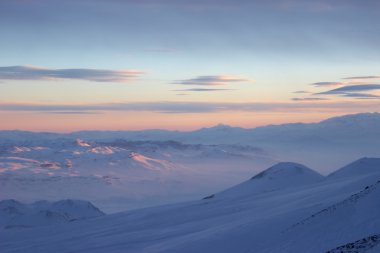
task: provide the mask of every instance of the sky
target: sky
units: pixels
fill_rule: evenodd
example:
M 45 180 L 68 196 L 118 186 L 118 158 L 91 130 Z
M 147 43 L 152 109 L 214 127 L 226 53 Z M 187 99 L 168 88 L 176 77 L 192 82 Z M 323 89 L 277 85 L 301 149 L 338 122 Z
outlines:
M 314 122 L 333 116 L 355 113 L 380 111 L 380 10 L 380 2 L 371 0 L 269 0 L 265 1 L 245 0 L 67 0 L 1 0 L 0 5 L 0 129 L 67 132 L 79 130 L 130 130 L 160 128 L 165 129 L 190 130 L 222 123 L 237 126 L 245 127 L 292 122 Z

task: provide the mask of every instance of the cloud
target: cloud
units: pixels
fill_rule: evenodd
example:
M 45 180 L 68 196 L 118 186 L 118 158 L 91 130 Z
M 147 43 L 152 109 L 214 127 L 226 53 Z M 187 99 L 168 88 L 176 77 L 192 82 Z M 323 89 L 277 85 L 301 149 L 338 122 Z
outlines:
M 292 98 L 293 101 L 315 101 L 330 100 L 326 98 L 309 97 L 307 98 Z
M 315 94 L 319 95 L 344 94 L 352 92 L 370 91 L 375 90 L 380 90 L 380 84 L 364 84 L 360 85 L 351 85 L 345 86 L 331 90 L 323 92 L 317 93 Z
M 355 80 L 366 79 L 380 79 L 380 76 L 355 76 L 353 77 L 346 77 L 341 79 L 351 80 Z
M 299 94 L 304 94 L 311 93 L 309 91 L 301 90 L 297 91 L 295 91 L 292 93 Z
M 323 92 L 312 94 L 315 95 L 335 95 L 341 97 L 346 97 L 358 99 L 379 99 L 380 97 L 379 95 L 373 94 L 368 93 L 368 92 L 373 91 L 380 90 L 380 84 L 362 84 L 360 85 L 349 85 L 334 89 Z
M 49 112 L 55 113 L 60 112 L 95 112 L 118 111 L 146 111 L 158 113 L 208 113 L 213 112 L 236 111 L 261 112 L 272 112 L 277 111 L 288 112 L 290 111 L 295 112 L 315 110 L 349 110 L 353 111 L 364 110 L 380 110 L 380 104 L 376 102 L 371 103 L 369 102 L 328 102 L 306 101 L 302 103 L 293 102 L 283 103 L 218 103 L 196 102 L 167 102 L 162 102 L 115 103 L 105 104 L 65 105 L 55 104 L 18 104 L 6 103 L 0 104 L 0 111 L 19 111 L 40 112 L 44 113 Z
M 363 93 L 345 93 L 340 96 L 349 97 L 360 99 L 380 99 L 380 96 L 379 95 Z
M 215 76 L 200 76 L 192 79 L 188 79 L 176 81 L 175 80 L 174 84 L 193 85 L 207 86 L 224 85 L 236 83 L 253 83 L 253 80 L 251 80 L 234 76 L 222 75 L 219 75 Z
M 340 82 L 315 82 L 317 83 L 313 83 L 311 84 L 318 87 L 331 86 L 337 86 L 344 85 L 344 83 Z
M 71 115 L 69 114 L 76 115 L 83 115 L 90 114 L 88 115 L 95 114 L 101 114 L 100 112 L 94 111 L 48 111 L 45 113 L 54 114 L 60 114 Z
M 0 79 L 7 80 L 45 80 L 68 79 L 75 79 L 99 82 L 125 82 L 134 79 L 143 74 L 143 72 L 138 70 L 116 70 L 94 69 L 84 69 L 80 68 L 76 69 L 51 69 L 38 67 L 26 66 L 8 66 L 6 67 L 0 67 Z
M 212 91 L 210 92 L 219 91 L 226 91 L 237 90 L 235 89 L 219 89 L 203 88 L 192 88 L 190 89 L 183 89 L 173 90 L 176 91 L 185 91 L 200 92 L 207 92 Z

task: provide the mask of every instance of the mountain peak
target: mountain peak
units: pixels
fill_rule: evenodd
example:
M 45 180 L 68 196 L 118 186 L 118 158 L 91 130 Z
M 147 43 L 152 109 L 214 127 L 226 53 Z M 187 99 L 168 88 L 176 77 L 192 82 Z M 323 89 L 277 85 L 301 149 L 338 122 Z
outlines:
M 224 191 L 219 194 L 225 196 L 229 196 L 250 195 L 257 194 L 274 191 L 316 183 L 321 181 L 325 178 L 318 173 L 307 167 L 301 164 L 290 162 L 280 162 L 254 176 L 251 179 Z
M 220 123 L 219 124 L 209 127 L 205 127 L 195 131 L 195 132 L 202 131 L 202 132 L 205 131 L 222 132 L 228 132 L 232 130 L 241 130 L 244 128 L 232 126 L 226 124 Z
M 228 130 L 233 128 L 235 128 L 231 126 L 226 124 L 224 124 L 220 123 L 216 125 L 208 128 L 206 129 L 214 130 L 218 130 L 223 131 Z
M 307 173 L 317 175 L 321 177 L 318 173 L 303 165 L 298 163 L 290 162 L 280 162 L 252 177 L 251 180 L 253 180 L 268 177 L 272 178 L 277 177 L 297 176 L 298 175 Z

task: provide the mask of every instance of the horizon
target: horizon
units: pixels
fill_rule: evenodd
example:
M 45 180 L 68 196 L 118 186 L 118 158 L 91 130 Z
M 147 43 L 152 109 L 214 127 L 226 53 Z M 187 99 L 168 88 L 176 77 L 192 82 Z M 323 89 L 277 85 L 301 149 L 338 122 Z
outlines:
M 71 131 L 47 131 L 20 129 L 0 129 L 0 131 L 18 131 L 23 132 L 44 133 L 68 134 L 79 132 L 127 132 L 132 131 L 130 132 L 137 131 L 135 132 L 142 131 L 161 131 L 178 132 L 182 132 L 184 133 L 196 131 L 204 129 L 208 129 L 223 126 L 234 128 L 237 128 L 249 130 L 258 128 L 262 127 L 273 126 L 279 126 L 291 124 L 317 124 L 329 119 L 338 118 L 349 116 L 353 116 L 367 114 L 380 114 L 380 112 L 365 112 L 361 113 L 357 113 L 338 115 L 331 117 L 325 118 L 315 121 L 309 121 L 303 122 L 299 121 L 293 122 L 286 122 L 274 124 L 267 124 L 250 127 L 242 127 L 242 126 L 226 124 L 221 122 L 213 125 L 205 126 L 200 127 L 186 130 L 176 129 L 155 128 L 135 129 L 82 129 Z
M 182 0 L 134 1 L 106 1 L 6 0 L 0 2 L 0 27 L 3 33 L 0 43 L 2 54 L 0 61 L 0 115 L 2 122 L 0 129 L 20 128 L 24 130 L 66 132 L 88 129 L 105 130 L 167 129 L 187 131 L 221 123 L 242 127 L 252 127 L 290 122 L 312 122 L 339 115 L 380 110 L 379 35 L 378 12 L 379 3 L 372 1 L 361 4 L 355 1 L 333 2 L 325 0 L 309 1 L 304 0 L 258 1 L 186 1 Z

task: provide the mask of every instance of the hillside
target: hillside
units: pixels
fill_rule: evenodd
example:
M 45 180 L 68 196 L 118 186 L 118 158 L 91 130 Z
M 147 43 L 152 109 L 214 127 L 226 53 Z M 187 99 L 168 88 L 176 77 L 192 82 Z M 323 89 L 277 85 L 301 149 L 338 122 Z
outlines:
M 251 194 L 239 193 L 237 189 L 233 197 L 216 197 L 190 202 L 149 208 L 109 215 L 92 220 L 86 220 L 55 225 L 53 235 L 48 227 L 43 227 L 25 230 L 8 230 L 0 231 L 0 246 L 5 253 L 30 252 L 105 252 L 184 252 L 262 252 L 266 253 L 287 252 L 297 253 L 306 252 L 325 252 L 370 236 L 378 234 L 380 230 L 379 173 L 372 173 L 366 176 L 355 176 L 336 179 L 322 180 L 303 166 L 291 164 L 273 168 L 269 172 L 282 171 L 290 168 L 291 175 L 298 171 L 309 172 L 319 181 L 280 190 Z M 282 182 L 294 182 L 286 173 Z M 249 181 L 257 180 L 266 177 L 267 172 Z
M 216 197 L 226 197 L 230 196 L 235 197 L 241 195 L 252 195 L 261 193 L 274 191 L 278 191 L 289 188 L 298 187 L 310 184 L 321 182 L 325 178 L 323 176 L 307 167 L 303 165 L 296 163 L 287 162 L 283 162 L 275 165 L 261 172 L 254 176 L 249 180 L 229 189 L 226 190 L 216 195 Z

